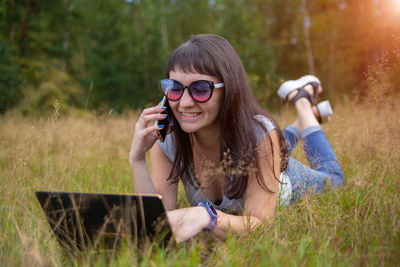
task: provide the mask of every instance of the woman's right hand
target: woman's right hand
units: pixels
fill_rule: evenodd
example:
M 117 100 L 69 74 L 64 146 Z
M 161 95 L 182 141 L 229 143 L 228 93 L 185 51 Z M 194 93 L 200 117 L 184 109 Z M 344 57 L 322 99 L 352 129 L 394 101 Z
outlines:
M 160 107 L 162 106 L 158 105 L 157 106 L 145 109 L 141 114 L 138 121 L 136 122 L 135 127 L 129 158 L 130 164 L 132 164 L 136 161 L 141 161 L 145 160 L 145 156 L 147 151 L 153 146 L 158 137 L 157 131 L 161 129 L 159 126 L 153 125 L 150 126 L 148 125 L 150 121 L 161 120 L 165 118 L 164 114 L 160 114 L 165 110 L 165 107 Z

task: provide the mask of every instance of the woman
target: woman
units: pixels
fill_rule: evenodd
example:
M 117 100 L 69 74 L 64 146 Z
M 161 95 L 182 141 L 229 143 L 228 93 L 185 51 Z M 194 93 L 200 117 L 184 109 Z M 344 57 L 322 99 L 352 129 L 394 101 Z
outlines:
M 312 83 L 298 90 L 291 84 L 284 86 L 284 92 L 289 100 L 295 98 L 297 94 L 306 95 L 293 102 L 299 114 L 299 119 L 282 133 L 274 120 L 258 106 L 250 90 L 242 62 L 233 47 L 221 36 L 207 35 L 197 35 L 177 48 L 170 57 L 166 72 L 167 79 L 161 83 L 172 113 L 168 115 L 174 127 L 173 132 L 167 135 L 164 142 L 157 141 L 158 126 L 150 125 L 151 121 L 164 119 L 162 112 L 166 109 L 159 105 L 144 110 L 136 124 L 130 154 L 130 163 L 134 180 L 135 192 L 140 193 L 158 193 L 162 195 L 172 229 L 178 242 L 184 241 L 205 230 L 219 239 L 225 239 L 228 231 L 235 233 L 259 225 L 261 221 L 273 217 L 278 200 L 278 191 L 283 192 L 279 200 L 287 201 L 293 190 L 293 200 L 312 187 L 319 191 L 329 178 L 334 186 L 340 185 L 344 179 L 332 150 L 321 129 L 313 111 L 318 112 L 311 104 L 314 94 Z M 288 159 L 288 155 L 301 136 L 302 131 L 305 143 L 310 145 L 309 159 L 314 169 L 308 168 L 293 159 Z M 181 178 L 188 200 L 192 207 L 176 210 L 178 182 Z M 146 153 L 150 149 L 151 174 L 146 166 Z M 322 146 L 322 160 L 315 161 L 314 156 Z M 287 151 L 284 134 L 288 143 Z

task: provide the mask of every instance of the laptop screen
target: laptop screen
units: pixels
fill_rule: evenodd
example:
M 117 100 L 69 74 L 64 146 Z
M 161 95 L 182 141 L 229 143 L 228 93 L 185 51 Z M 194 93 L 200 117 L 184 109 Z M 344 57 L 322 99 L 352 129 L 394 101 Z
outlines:
M 74 254 L 80 251 L 90 249 L 117 249 L 124 240 L 137 246 L 147 242 L 157 242 L 162 245 L 166 245 L 171 239 L 171 231 L 160 196 L 156 194 L 152 195 L 137 195 L 82 193 L 58 192 L 54 192 L 36 191 L 36 195 L 42 207 L 48 221 L 59 243 L 70 253 Z

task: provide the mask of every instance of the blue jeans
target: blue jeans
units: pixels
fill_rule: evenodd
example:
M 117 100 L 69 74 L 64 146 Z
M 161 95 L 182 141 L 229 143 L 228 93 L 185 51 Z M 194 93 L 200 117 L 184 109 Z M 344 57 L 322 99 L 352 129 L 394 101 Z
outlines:
M 329 180 L 330 185 L 334 188 L 342 186 L 344 182 L 344 177 L 337 159 L 330 145 L 330 144 L 320 126 L 315 126 L 307 128 L 302 133 L 296 128 L 292 126 L 287 126 L 283 132 L 289 156 L 295 147 L 300 138 L 303 138 L 303 145 L 306 156 L 311 168 L 308 167 L 302 164 L 298 161 L 290 157 L 288 167 L 287 174 L 292 184 L 292 192 L 291 201 L 296 201 L 309 190 L 314 190 L 314 192 L 321 192 Z

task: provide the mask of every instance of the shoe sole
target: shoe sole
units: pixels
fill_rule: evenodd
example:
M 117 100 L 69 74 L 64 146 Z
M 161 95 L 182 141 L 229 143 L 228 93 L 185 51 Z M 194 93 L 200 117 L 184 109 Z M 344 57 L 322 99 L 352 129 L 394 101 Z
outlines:
M 331 119 L 332 114 L 333 116 L 333 111 L 329 101 L 327 100 L 325 101 L 323 101 L 317 104 L 317 108 L 322 122 L 329 122 Z
M 316 82 L 316 83 L 320 84 L 320 80 L 316 77 L 312 75 L 306 75 L 296 80 L 290 80 L 283 82 L 277 92 L 280 97 L 285 100 L 286 99 L 288 94 L 293 91 L 306 85 L 312 82 Z

